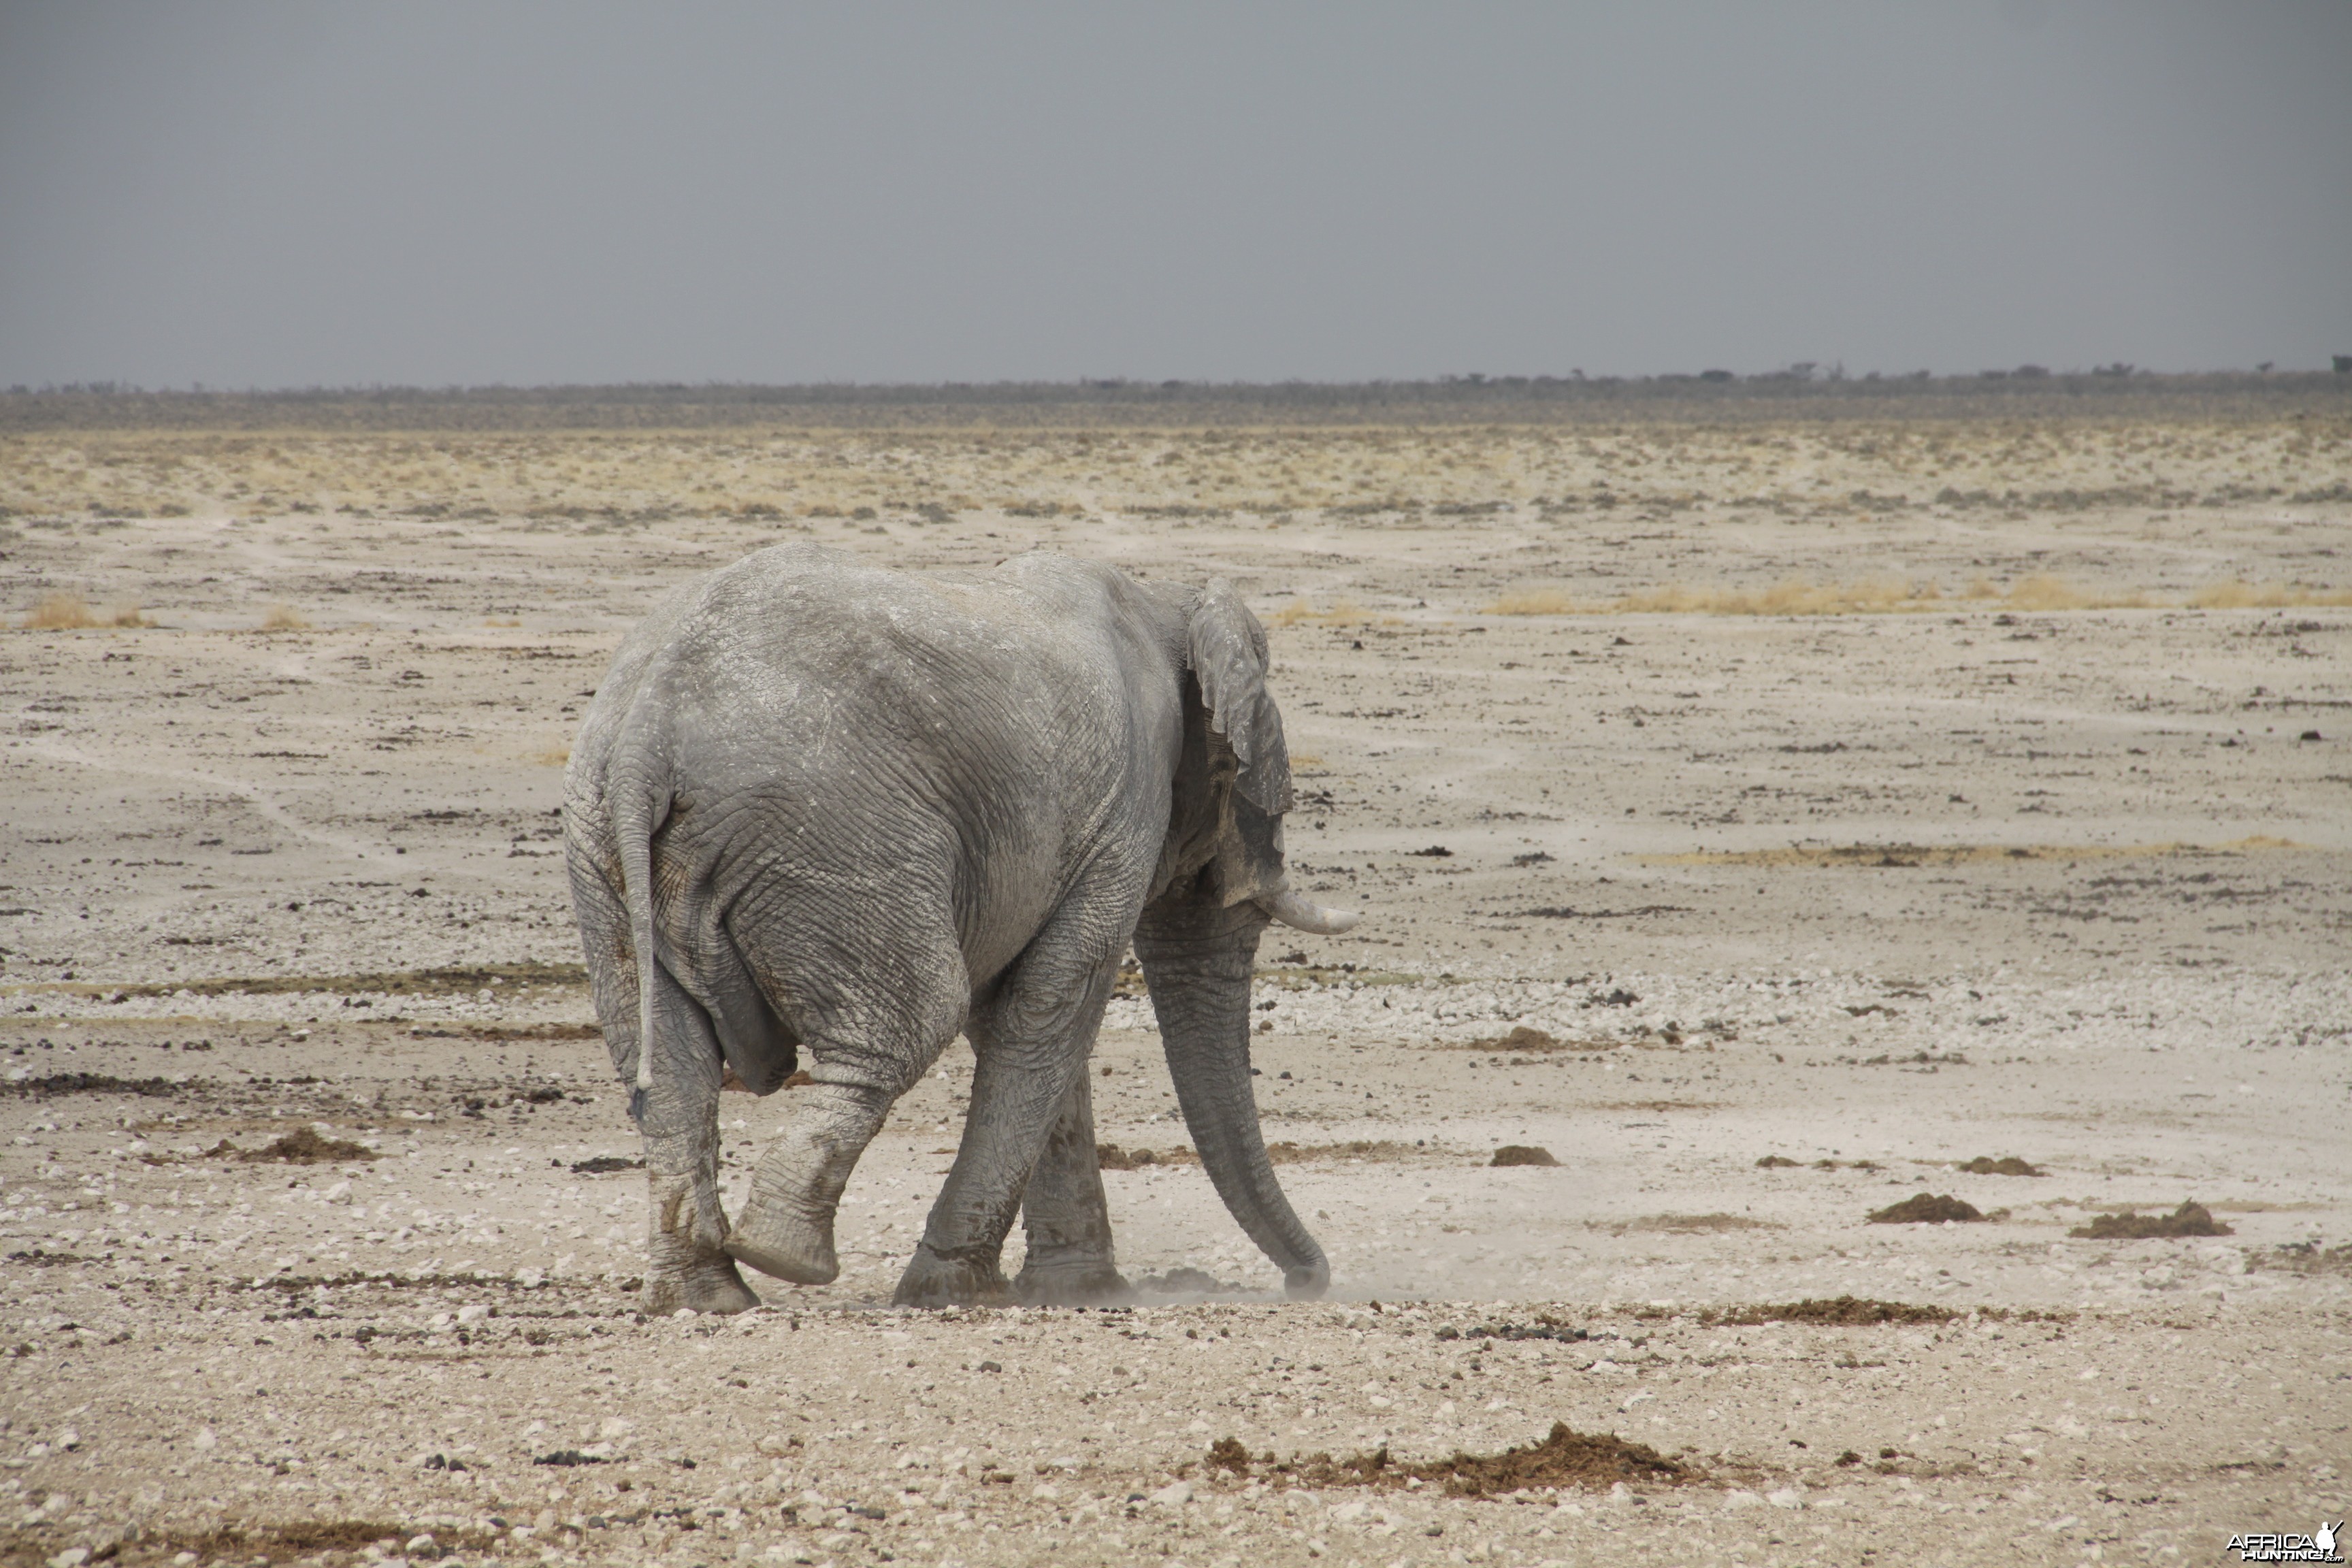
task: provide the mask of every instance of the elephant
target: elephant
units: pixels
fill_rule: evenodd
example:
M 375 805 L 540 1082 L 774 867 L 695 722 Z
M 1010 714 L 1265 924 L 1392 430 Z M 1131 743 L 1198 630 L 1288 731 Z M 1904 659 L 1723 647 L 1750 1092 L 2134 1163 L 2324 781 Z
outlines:
M 1251 1080 L 1249 1025 L 1254 952 L 1269 921 L 1335 935 L 1360 917 L 1318 906 L 1287 886 L 1281 822 L 1294 800 L 1280 714 L 1266 689 L 1265 631 L 1223 579 L 1200 588 L 1138 580 L 1103 564 L 1038 552 L 966 576 L 901 574 L 810 542 L 757 551 L 665 600 L 624 642 L 585 716 L 565 779 L 565 858 L 598 1019 L 642 1138 L 652 1202 L 646 1310 L 733 1312 L 759 1304 L 736 1265 L 799 1285 L 837 1279 L 835 1212 L 852 1169 L 892 1107 L 961 1032 L 977 1060 L 961 1144 L 894 1295 L 900 1305 L 1105 1300 L 1122 1296 L 1097 1156 L 1087 1063 L 1121 962 L 1131 943 L 1153 1003 L 1181 1111 L 1218 1195 L 1299 1298 L 1328 1288 L 1328 1260 L 1281 1191 L 1263 1141 Z M 808 1065 L 731 1223 L 717 1187 L 718 1098 L 724 1079 L 765 1095 L 796 1071 Z M 1008 1287 L 999 1258 L 1016 1210 L 1026 1226 L 1026 1264 Z

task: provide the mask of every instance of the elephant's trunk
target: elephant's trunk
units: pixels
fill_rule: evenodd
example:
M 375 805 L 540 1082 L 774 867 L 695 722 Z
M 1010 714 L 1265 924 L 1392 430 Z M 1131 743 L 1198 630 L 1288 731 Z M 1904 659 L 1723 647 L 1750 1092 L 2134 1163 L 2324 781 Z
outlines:
M 1248 901 L 1231 909 L 1173 893 L 1146 910 L 1134 940 L 1155 1009 L 1179 1101 L 1204 1167 L 1229 1210 L 1258 1247 L 1285 1270 L 1286 1289 L 1294 1298 L 1318 1298 L 1328 1284 L 1328 1267 L 1321 1248 L 1297 1218 L 1276 1179 L 1262 1135 L 1251 1077 L 1249 1036 L 1252 965 L 1265 915 Z

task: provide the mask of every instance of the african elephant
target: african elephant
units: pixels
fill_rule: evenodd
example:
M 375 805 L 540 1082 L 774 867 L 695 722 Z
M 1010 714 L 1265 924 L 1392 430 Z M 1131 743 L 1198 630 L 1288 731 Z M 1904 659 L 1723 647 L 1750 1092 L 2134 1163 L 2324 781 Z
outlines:
M 1250 1076 L 1248 1026 L 1253 955 L 1268 919 L 1329 934 L 1355 922 L 1286 889 L 1280 824 L 1293 799 L 1280 716 L 1265 689 L 1265 633 L 1232 589 L 1141 583 L 1099 564 L 1035 552 L 964 579 L 914 577 L 811 544 L 761 550 L 668 599 L 625 641 L 587 715 L 566 776 L 566 858 L 599 1020 L 643 1136 L 653 1203 L 647 1310 L 740 1310 L 758 1303 L 735 1263 L 799 1284 L 835 1279 L 835 1209 L 855 1163 L 894 1103 L 961 1031 L 977 1059 L 963 1139 L 896 1297 L 909 1305 L 1002 1299 L 1000 1251 L 1016 1209 L 1024 1211 L 1028 1261 L 1011 1289 L 1034 1301 L 1100 1299 L 1121 1293 L 1097 1166 L 1086 1064 L 1120 961 L 1131 941 L 1154 1003 L 1181 1107 L 1217 1193 L 1298 1296 L 1321 1293 L 1327 1259 L 1279 1190 L 1261 1135 Z M 793 1074 L 805 1049 L 813 1083 L 798 1090 L 731 1226 L 717 1187 L 717 1102 L 724 1073 L 765 1094 Z

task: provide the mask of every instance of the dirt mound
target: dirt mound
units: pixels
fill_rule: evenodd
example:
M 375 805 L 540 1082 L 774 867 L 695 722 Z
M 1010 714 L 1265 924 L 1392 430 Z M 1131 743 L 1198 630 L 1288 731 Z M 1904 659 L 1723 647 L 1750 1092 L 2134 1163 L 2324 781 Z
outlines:
M 1576 1039 L 1558 1037 L 1547 1031 L 1525 1026 L 1516 1026 L 1505 1036 L 1481 1038 L 1454 1045 L 1441 1046 L 1435 1048 L 1482 1053 L 1510 1053 L 1595 1052 L 1613 1050 L 1622 1043 L 1613 1039 Z
M 317 1521 L 263 1527 L 250 1531 L 228 1529 L 187 1540 L 187 1545 L 224 1554 L 271 1546 L 296 1553 L 360 1550 L 377 1542 L 400 1540 L 415 1533 L 406 1526 L 388 1522 L 362 1521 Z M 476 1538 L 479 1532 L 465 1531 L 454 1535 L 446 1531 L 440 1532 L 442 1545 L 462 1537 Z
M 1971 1205 L 1955 1197 L 1922 1193 L 1867 1215 L 1868 1223 L 1889 1224 L 1925 1224 L 1952 1222 L 1982 1222 L 1986 1216 Z
M 1560 1323 L 1548 1317 L 1540 1317 L 1535 1324 L 1505 1323 L 1489 1325 L 1475 1325 L 1465 1330 L 1448 1325 L 1438 1328 L 1433 1336 L 1439 1341 L 1494 1339 L 1510 1341 L 1538 1340 L 1562 1342 L 1582 1342 L 1591 1338 L 1588 1330 Z
M 1763 1169 L 1788 1168 L 1798 1168 L 1801 1163 L 1792 1159 L 1776 1154 L 1769 1154 L 1756 1161 L 1757 1168 Z
M 1270 1452 L 1256 1462 L 1268 1474 L 1297 1486 L 1402 1488 L 1412 1480 L 1440 1484 L 1451 1497 L 1485 1498 L 1538 1487 L 1576 1487 L 1603 1490 L 1620 1482 L 1682 1483 L 1700 1479 L 1700 1472 L 1644 1446 L 1610 1435 L 1583 1435 L 1557 1421 L 1545 1440 L 1487 1456 L 1457 1451 L 1449 1458 L 1414 1463 L 1395 1462 L 1387 1447 L 1339 1459 L 1321 1453 L 1279 1463 Z M 1210 1447 L 1208 1465 L 1246 1477 L 1254 1461 L 1239 1440 L 1226 1436 Z
M 1657 1232 L 1670 1234 L 1716 1233 L 1780 1227 L 1769 1222 L 1747 1215 L 1724 1213 L 1694 1215 L 1666 1214 L 1638 1218 L 1627 1224 L 1622 1229 L 1631 1232 Z
M 1525 1026 L 1516 1026 L 1505 1036 L 1472 1042 L 1465 1049 L 1523 1052 L 1547 1052 L 1583 1047 L 1573 1042 L 1560 1039 L 1547 1031 Z
M 1490 1163 L 1491 1167 L 1527 1166 L 1558 1166 L 1559 1163 L 1548 1150 L 1538 1146 L 1504 1145 L 1495 1151 Z
M 1198 1162 L 1198 1155 L 1190 1148 L 1179 1147 L 1160 1153 L 1147 1148 L 1126 1150 L 1116 1144 L 1099 1142 L 1097 1149 L 1098 1170 L 1131 1170 L 1164 1164 L 1192 1164 Z
M 1360 1141 L 1304 1145 L 1290 1142 L 1279 1142 L 1267 1145 L 1268 1159 L 1275 1164 L 1305 1163 L 1321 1159 L 1400 1159 L 1429 1152 L 1425 1149 L 1391 1141 Z
M 247 1163 L 278 1162 L 302 1164 L 351 1161 L 367 1161 L 378 1158 L 378 1152 L 354 1142 L 325 1139 L 314 1130 L 305 1127 L 279 1137 L 260 1150 L 240 1150 L 225 1140 L 205 1152 L 207 1156 L 234 1159 Z
M 1475 1456 L 1459 1452 L 1446 1460 L 1412 1468 L 1416 1479 L 1442 1482 L 1452 1496 L 1481 1497 L 1538 1486 L 1578 1486 L 1603 1489 L 1621 1481 L 1646 1480 L 1677 1482 L 1694 1479 L 1695 1471 L 1645 1445 L 1629 1442 L 1613 1435 L 1582 1435 L 1556 1421 L 1548 1436 L 1539 1444 L 1510 1448 L 1494 1456 Z
M 2186 1200 L 2168 1216 L 2144 1215 L 2129 1213 L 2096 1215 L 2088 1226 L 2070 1230 L 2071 1237 L 2096 1239 L 2134 1239 L 2193 1237 L 2222 1237 L 2235 1234 L 2233 1228 L 2216 1221 L 2205 1205 Z
M 75 1071 L 0 1081 L 0 1091 L 28 1098 L 42 1098 L 79 1093 L 171 1097 L 188 1086 L 163 1078 L 125 1079 L 101 1074 Z
M 1995 1160 L 1982 1155 L 1958 1165 L 1958 1171 L 1972 1174 L 2035 1177 L 2044 1176 L 2047 1173 L 2019 1157 L 2009 1156 Z
M 1848 1295 L 1833 1299 L 1809 1299 L 1797 1302 L 1732 1309 L 1702 1316 L 1706 1321 L 1729 1326 L 1743 1326 L 1779 1321 L 1839 1326 L 1869 1326 L 1886 1323 L 1944 1323 L 1962 1315 L 1954 1310 L 1858 1298 Z
M 2326 1247 L 2317 1240 L 2283 1244 L 2267 1254 L 2258 1254 L 2249 1257 L 2250 1267 L 2274 1269 L 2310 1275 L 2331 1274 L 2352 1274 L 2352 1243 L 2340 1244 L 2333 1247 Z
M 572 1163 L 568 1168 L 574 1173 L 594 1175 L 644 1168 L 644 1160 L 607 1155 L 594 1157 Z
M 1244 1287 L 1222 1281 L 1207 1272 L 1188 1267 L 1178 1267 L 1160 1275 L 1144 1276 L 1134 1282 L 1139 1291 L 1161 1295 L 1232 1293 L 1243 1290 Z

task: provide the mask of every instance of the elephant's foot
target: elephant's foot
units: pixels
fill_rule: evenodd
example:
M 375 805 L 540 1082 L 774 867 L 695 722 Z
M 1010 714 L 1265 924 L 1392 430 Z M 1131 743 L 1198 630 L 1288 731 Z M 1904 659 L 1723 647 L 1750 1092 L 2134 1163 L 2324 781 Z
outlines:
M 642 1310 L 651 1315 L 667 1315 L 683 1308 L 704 1313 L 728 1315 L 745 1311 L 761 1304 L 760 1298 L 745 1284 L 731 1259 L 720 1254 L 666 1267 L 656 1263 L 648 1276 L 641 1300 Z
M 1013 1293 L 1025 1304 L 1068 1306 L 1118 1304 L 1134 1300 L 1135 1290 L 1109 1260 L 1099 1258 L 1041 1258 L 1033 1253 L 1013 1283 Z
M 922 1242 L 917 1248 L 893 1295 L 895 1305 L 930 1308 L 953 1305 L 1002 1304 L 1013 1298 L 993 1256 L 942 1255 Z
M 788 1127 L 755 1170 L 749 1195 L 724 1244 L 726 1253 L 764 1273 L 802 1286 L 829 1284 L 839 1276 L 834 1218 L 839 1197 L 870 1129 L 855 1136 L 841 1131 L 838 1116 L 827 1119 L 822 1104 L 794 1110 L 809 1119 Z M 812 1093 L 829 1092 L 826 1085 Z
M 839 1268 L 831 1223 L 814 1222 L 780 1202 L 762 1202 L 757 1189 L 723 1245 L 727 1254 L 765 1274 L 798 1285 L 824 1285 L 838 1278 Z

